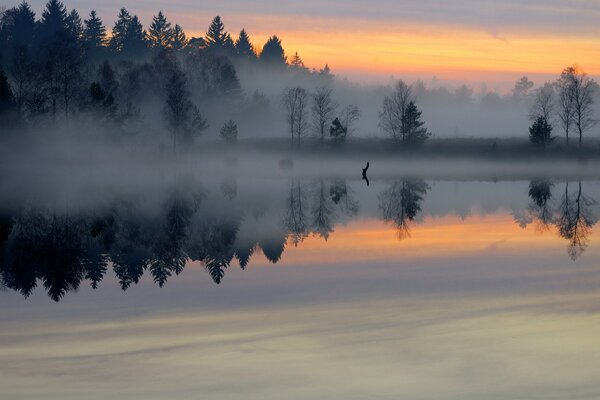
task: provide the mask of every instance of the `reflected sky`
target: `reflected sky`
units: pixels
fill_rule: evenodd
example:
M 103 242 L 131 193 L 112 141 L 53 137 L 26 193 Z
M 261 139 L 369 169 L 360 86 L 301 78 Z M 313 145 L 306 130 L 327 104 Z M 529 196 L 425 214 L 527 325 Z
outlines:
M 341 399 L 387 398 L 458 399 L 503 398 L 592 398 L 600 392 L 597 331 L 600 327 L 600 249 L 595 231 L 600 183 L 589 179 L 540 179 L 505 181 L 466 181 L 408 178 L 372 179 L 369 188 L 359 179 L 321 177 L 244 179 L 234 176 L 218 176 L 199 182 L 181 179 L 186 185 L 163 184 L 152 195 L 132 196 L 130 191 L 116 191 L 91 203 L 72 197 L 68 205 L 53 196 L 3 203 L 3 227 L 11 226 L 3 241 L 3 279 L 18 247 L 15 230 L 35 226 L 34 238 L 53 238 L 50 245 L 28 247 L 29 255 L 41 250 L 46 259 L 36 264 L 37 286 L 26 296 L 8 285 L 1 294 L 0 381 L 3 397 L 19 399 L 129 398 L 134 399 L 244 398 Z M 52 301 L 43 280 L 70 259 L 54 255 L 65 249 L 81 253 L 80 283 Z M 147 255 L 142 274 L 124 290 L 113 263 L 127 253 L 128 247 Z M 177 254 L 183 254 L 185 266 L 172 268 L 161 288 L 151 268 L 157 261 L 177 263 Z M 91 249 L 96 257 L 107 256 L 105 273 L 96 282 L 88 276 Z M 218 286 L 206 265 L 216 259 L 228 263 Z M 65 246 L 67 227 L 81 235 L 77 246 Z M 147 232 L 131 234 L 135 226 Z M 578 239 L 576 255 L 570 243 Z M 239 267 L 247 255 L 245 270 Z

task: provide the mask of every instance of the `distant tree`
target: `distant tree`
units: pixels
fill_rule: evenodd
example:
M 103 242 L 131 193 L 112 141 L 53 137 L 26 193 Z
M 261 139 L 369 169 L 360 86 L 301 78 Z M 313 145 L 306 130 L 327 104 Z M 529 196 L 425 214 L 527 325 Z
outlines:
M 0 52 L 0 57 L 4 52 L 4 60 L 0 60 L 6 64 L 9 64 L 11 58 L 17 51 L 24 52 L 29 56 L 34 42 L 34 36 L 36 28 L 35 14 L 28 3 L 22 2 L 19 6 L 8 9 L 3 13 L 0 23 L 1 27 L 1 31 L 4 37 L 3 48 Z
M 355 105 L 350 104 L 343 109 L 341 113 L 340 120 L 342 124 L 347 130 L 346 136 L 352 134 L 354 130 L 354 126 L 360 118 L 360 112 L 359 108 Z
M 30 54 L 25 46 L 17 46 L 14 50 L 10 67 L 10 72 L 14 85 L 14 95 L 16 103 L 18 119 L 22 118 L 26 107 L 31 99 L 36 79 L 36 73 L 34 73 L 34 67 L 31 59 Z
M 188 40 L 185 33 L 183 29 L 180 25 L 176 24 L 172 31 L 171 42 L 170 46 L 175 50 L 181 50 L 185 48 L 188 44 Z
M 239 34 L 238 38 L 235 43 L 235 47 L 236 53 L 240 58 L 254 60 L 256 59 L 256 54 L 253 46 L 250 41 L 250 39 L 246 31 L 242 29 Z
M 406 108 L 402 121 L 405 131 L 404 142 L 408 144 L 415 145 L 421 144 L 431 136 L 431 133 L 427 129 L 423 127 L 424 123 L 421 119 L 422 111 L 419 111 L 413 100 L 411 101 Z
M 57 0 L 49 0 L 42 13 L 42 17 L 38 26 L 37 36 L 42 46 L 46 46 L 49 41 L 54 41 L 56 35 L 64 35 L 67 31 L 68 27 L 67 23 L 68 17 L 67 11 L 63 3 Z
M 90 112 L 94 116 L 96 120 L 107 122 L 112 121 L 116 118 L 117 109 L 114 98 L 112 94 L 107 94 L 103 89 L 100 84 L 93 82 L 90 85 L 88 101 L 85 109 Z
M 97 78 L 97 82 L 106 93 L 108 95 L 113 95 L 116 93 L 118 86 L 118 82 L 114 71 L 110 63 L 106 60 L 98 67 Z
M 326 128 L 331 122 L 336 111 L 337 105 L 332 96 L 332 89 L 325 87 L 319 87 L 311 97 L 311 109 L 313 117 L 313 124 L 316 132 L 322 144 L 324 144 Z
M 298 54 L 298 52 L 296 52 L 292 57 L 289 63 L 289 66 L 291 70 L 298 72 L 308 72 L 308 69 L 301 58 Z
M 220 132 L 220 138 L 227 143 L 233 143 L 237 141 L 238 133 L 238 129 L 237 124 L 232 120 L 230 120 L 221 127 Z
M 107 38 L 106 29 L 101 19 L 97 15 L 95 10 L 92 10 L 89 15 L 89 18 L 84 21 L 84 46 L 88 58 L 93 60 L 101 54 L 101 50 L 107 45 Z
M 533 144 L 538 145 L 544 147 L 550 143 L 555 139 L 551 134 L 553 129 L 544 116 L 539 116 L 533 123 L 529 129 L 530 134 L 529 135 L 530 140 Z
M 402 81 L 398 81 L 391 95 L 384 98 L 383 108 L 379 115 L 380 121 L 379 126 L 396 141 L 401 140 L 403 143 L 406 139 L 406 129 L 404 125 L 405 120 L 404 116 L 409 103 L 413 101 L 414 99 L 411 87 Z
M 84 26 L 78 12 L 74 9 L 68 14 L 66 22 L 67 26 L 67 30 L 70 35 L 78 44 L 83 42 L 84 36 Z
M 543 117 L 550 124 L 555 107 L 555 95 L 554 86 L 549 83 L 545 83 L 543 86 L 535 91 L 534 100 L 530 110 L 530 121 L 536 121 L 539 117 Z
M 319 70 L 319 75 L 318 73 L 319 78 L 322 82 L 326 84 L 330 83 L 334 79 L 334 75 L 331 72 L 331 70 L 327 63 L 323 68 Z
M 572 71 L 570 68 L 566 68 L 562 73 L 556 84 L 559 92 L 558 99 L 558 115 L 566 137 L 566 144 L 569 145 L 569 134 L 575 118 L 574 111 L 574 101 L 573 88 Z
M 306 108 L 308 97 L 306 89 L 299 87 L 285 89 L 283 94 L 282 103 L 286 111 L 287 122 L 290 130 L 292 147 L 296 137 L 299 141 L 306 129 L 307 124 L 306 117 Z
M 172 75 L 166 86 L 165 115 L 173 136 L 173 149 L 176 153 L 177 145 L 180 140 L 191 141 L 195 135 L 199 134 L 208 127 L 207 121 L 202 116 L 196 106 L 191 102 L 186 80 L 184 73 L 179 70 L 175 70 Z
M 261 62 L 265 63 L 267 65 L 277 67 L 283 67 L 287 65 L 287 58 L 280 39 L 277 36 L 273 35 L 267 41 L 263 47 L 262 51 L 259 58 Z
M 593 107 L 594 101 L 594 93 L 595 83 L 578 65 L 564 69 L 561 79 L 564 79 L 568 88 L 567 92 L 571 97 L 573 116 L 573 121 L 577 128 L 579 136 L 579 147 L 582 143 L 583 133 L 596 124 L 598 121 L 594 119 L 594 111 Z
M 513 96 L 516 100 L 520 100 L 526 98 L 529 94 L 530 90 L 534 87 L 534 83 L 527 78 L 529 77 L 523 76 L 516 82 L 514 87 L 512 91 Z
M 330 137 L 337 143 L 339 143 L 344 142 L 347 136 L 348 132 L 348 128 L 345 126 L 343 126 L 339 119 L 340 118 L 335 118 L 332 123 L 329 130 L 330 134 Z
M 213 19 L 206 34 L 205 40 L 208 48 L 215 50 L 223 50 L 227 44 L 227 40 L 228 34 L 225 30 L 225 28 L 220 16 L 213 17 Z
M 308 235 L 308 224 L 306 212 L 307 207 L 306 194 L 303 186 L 301 182 L 297 180 L 292 180 L 290 188 L 290 195 L 287 199 L 286 204 L 286 210 L 283 219 L 283 224 L 288 232 L 288 236 L 292 244 L 296 246 L 304 240 Z
M 173 31 L 171 27 L 171 23 L 167 21 L 167 20 L 162 11 L 159 11 L 158 15 L 154 16 L 147 35 L 150 46 L 155 49 L 162 49 L 170 46 L 172 42 Z
M 115 53 L 134 58 L 139 57 L 144 55 L 147 49 L 147 45 L 146 34 L 141 23 L 136 15 L 132 16 L 125 8 L 121 8 L 117 20 L 112 30 L 112 35 L 110 39 L 109 46 Z
M 9 112 L 15 110 L 15 102 L 13 92 L 6 75 L 2 69 L 0 69 L 0 116 L 5 116 Z
M 118 15 L 117 19 L 112 29 L 112 34 L 109 43 L 110 48 L 115 52 L 118 53 L 123 51 L 127 37 L 129 26 L 130 26 L 132 17 L 126 8 L 121 8 Z

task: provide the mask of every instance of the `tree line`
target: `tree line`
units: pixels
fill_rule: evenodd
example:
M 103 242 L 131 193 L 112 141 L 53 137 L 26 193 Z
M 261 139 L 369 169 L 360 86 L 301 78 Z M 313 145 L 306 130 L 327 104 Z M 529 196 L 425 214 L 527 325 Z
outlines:
M 305 74 L 330 79 L 331 74 L 328 66 L 319 71 L 307 69 L 297 53 L 288 60 L 280 38 L 273 34 L 260 49 L 252 43 L 247 32 L 243 28 L 235 38 L 227 32 L 219 15 L 213 18 L 204 37 L 189 37 L 179 24 L 172 24 L 160 10 L 146 30 L 137 16 L 122 7 L 109 35 L 109 30 L 93 9 L 84 20 L 75 9 L 69 11 L 60 0 L 49 0 L 39 19 L 27 2 L 0 11 L 0 116 L 7 126 L 21 127 L 41 121 L 89 120 L 101 128 L 117 129 L 135 123 L 144 111 L 158 108 L 172 136 L 174 148 L 182 141 L 189 141 L 209 127 L 206 115 L 229 113 L 233 115 L 242 113 L 255 114 L 269 102 L 261 91 L 246 95 L 241 87 L 237 70 L 240 66 Z M 230 117 L 222 126 L 223 138 L 230 141 L 235 139 L 233 122 Z

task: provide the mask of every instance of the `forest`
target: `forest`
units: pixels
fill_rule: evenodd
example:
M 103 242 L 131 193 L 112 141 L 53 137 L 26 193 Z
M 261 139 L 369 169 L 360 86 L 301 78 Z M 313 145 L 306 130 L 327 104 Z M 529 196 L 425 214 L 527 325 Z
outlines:
M 548 148 L 587 147 L 587 155 L 600 154 L 596 143 L 599 85 L 576 64 L 557 72 L 556 79 L 536 85 L 525 76 L 518 80 L 510 93 L 501 94 L 483 85 L 477 92 L 465 84 L 455 87 L 394 79 L 385 85 L 361 85 L 335 75 L 328 65 L 309 69 L 297 52 L 286 52 L 281 39 L 275 33 L 260 47 L 243 28 L 238 34 L 230 34 L 219 16 L 214 17 L 203 36 L 189 37 L 180 25 L 171 21 L 160 10 L 146 26 L 126 7 L 119 10 L 112 28 L 104 23 L 92 9 L 86 17 L 57 0 L 49 0 L 39 17 L 27 2 L 0 11 L 0 116 L 3 140 L 23 140 L 29 143 L 40 137 L 59 137 L 77 141 L 97 140 L 121 143 L 128 140 L 161 151 L 182 151 L 194 148 L 204 140 L 220 141 L 228 145 L 255 139 L 284 138 L 294 147 L 303 143 L 315 147 L 336 148 L 353 138 L 382 138 L 400 148 L 418 149 L 437 141 L 436 149 L 442 148 L 440 139 L 487 139 L 486 146 L 492 153 L 507 147 L 501 145 L 506 138 L 518 138 L 522 147 L 544 151 Z M 480 143 L 473 148 L 473 153 L 480 153 Z

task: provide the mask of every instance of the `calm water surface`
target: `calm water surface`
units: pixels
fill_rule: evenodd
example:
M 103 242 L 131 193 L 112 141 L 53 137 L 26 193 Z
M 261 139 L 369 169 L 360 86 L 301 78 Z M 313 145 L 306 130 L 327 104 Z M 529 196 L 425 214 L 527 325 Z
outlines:
M 152 184 L 130 184 L 111 187 L 76 184 L 51 193 L 29 189 L 3 196 L 0 221 L 1 264 L 0 397 L 8 399 L 249 399 L 585 399 L 600 398 L 600 245 L 596 225 L 599 216 L 600 182 L 592 178 L 434 179 L 399 176 L 372 178 L 369 186 L 359 179 L 331 176 L 242 177 L 225 173 L 197 179 L 182 175 L 162 177 Z

